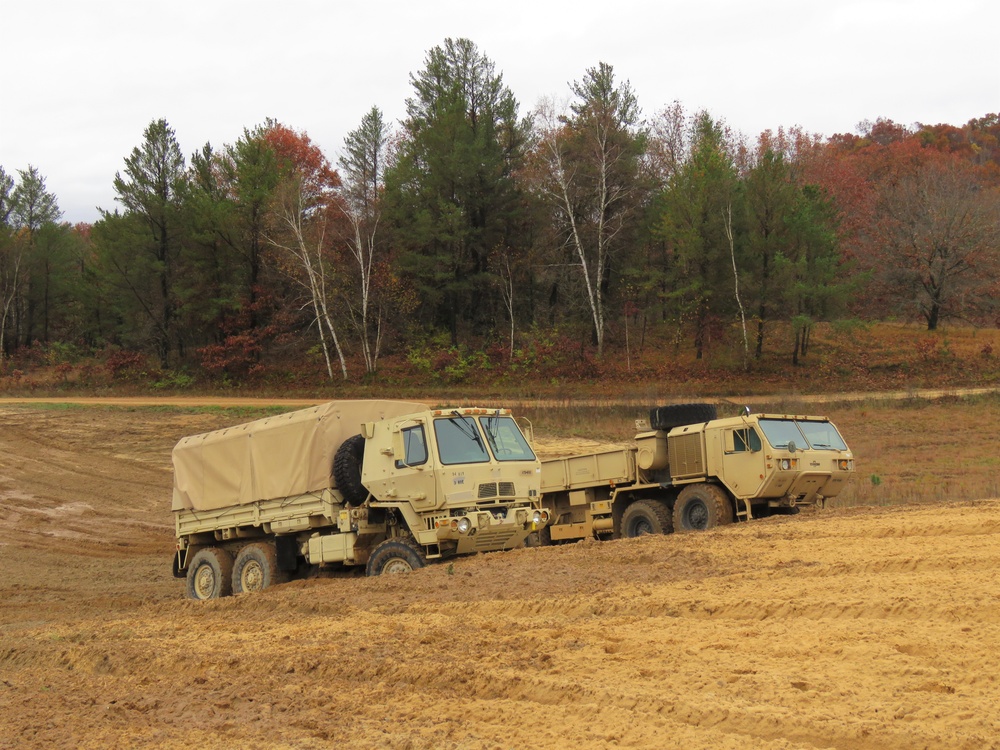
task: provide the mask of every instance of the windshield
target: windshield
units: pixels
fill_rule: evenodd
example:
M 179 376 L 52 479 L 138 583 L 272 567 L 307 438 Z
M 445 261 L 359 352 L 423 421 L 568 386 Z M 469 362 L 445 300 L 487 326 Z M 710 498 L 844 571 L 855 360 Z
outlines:
M 514 461 L 535 460 L 535 456 L 515 421 L 510 417 L 489 416 L 479 418 L 491 450 L 498 461 Z
M 470 417 L 455 416 L 447 418 L 435 420 L 434 426 L 440 458 L 443 464 L 477 463 L 489 461 L 489 457 L 475 420 Z
M 789 441 L 794 440 L 798 449 L 839 450 L 846 450 L 847 446 L 840 435 L 832 424 L 826 421 L 804 421 L 761 419 L 759 424 L 771 446 L 780 449 L 787 449 Z
M 847 450 L 846 444 L 837 430 L 831 423 L 823 421 L 801 421 L 797 423 L 800 429 L 804 434 L 813 449 L 826 450 Z
M 786 449 L 790 440 L 795 441 L 801 447 L 805 447 L 804 441 L 804 437 L 791 420 L 780 420 L 760 419 L 759 424 L 767 439 L 773 448 L 777 448 Z

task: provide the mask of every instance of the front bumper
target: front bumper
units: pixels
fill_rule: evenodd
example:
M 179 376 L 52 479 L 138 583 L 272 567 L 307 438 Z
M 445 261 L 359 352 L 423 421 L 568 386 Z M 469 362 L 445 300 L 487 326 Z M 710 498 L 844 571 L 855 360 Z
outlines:
M 522 507 L 509 509 L 502 515 L 495 511 L 471 510 L 463 514 L 440 518 L 434 521 L 439 544 L 459 554 L 509 549 L 521 546 L 530 534 L 543 528 L 551 517 L 550 510 Z

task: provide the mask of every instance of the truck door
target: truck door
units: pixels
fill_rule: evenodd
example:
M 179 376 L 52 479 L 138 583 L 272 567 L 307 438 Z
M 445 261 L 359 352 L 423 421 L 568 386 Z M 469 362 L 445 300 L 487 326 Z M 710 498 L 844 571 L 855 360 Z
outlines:
M 765 461 L 761 438 L 752 425 L 746 425 L 734 428 L 725 428 L 723 438 L 723 461 L 724 471 L 721 479 L 737 497 L 748 498 L 756 496 L 764 480 L 765 474 Z
M 437 504 L 436 481 L 433 461 L 428 448 L 427 426 L 423 423 L 409 420 L 396 424 L 393 433 L 393 454 L 396 497 L 410 499 L 415 509 L 422 510 L 434 508 Z

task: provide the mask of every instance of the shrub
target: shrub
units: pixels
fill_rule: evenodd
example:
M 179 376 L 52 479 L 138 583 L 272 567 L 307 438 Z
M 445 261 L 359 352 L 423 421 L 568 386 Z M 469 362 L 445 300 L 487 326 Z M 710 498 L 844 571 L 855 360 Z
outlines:
M 120 349 L 111 351 L 105 359 L 105 367 L 111 377 L 117 380 L 128 380 L 145 378 L 148 368 L 145 356 L 138 351 Z

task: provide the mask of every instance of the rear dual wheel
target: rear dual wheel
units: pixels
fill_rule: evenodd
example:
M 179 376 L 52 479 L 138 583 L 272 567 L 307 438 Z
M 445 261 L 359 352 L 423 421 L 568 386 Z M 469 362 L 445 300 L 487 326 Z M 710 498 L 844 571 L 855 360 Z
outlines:
M 235 561 L 228 551 L 216 547 L 200 549 L 194 556 L 188 568 L 187 579 L 187 594 L 191 599 L 201 600 L 215 599 L 235 594 L 261 591 L 271 586 L 288 581 L 287 573 L 278 568 L 276 547 L 272 544 L 263 542 L 246 545 L 239 552 Z
M 232 593 L 232 582 L 233 560 L 230 554 L 224 550 L 215 547 L 202 549 L 196 552 L 188 568 L 186 586 L 186 591 L 189 598 L 200 600 L 214 599 L 227 596 Z
M 234 594 L 258 592 L 277 584 L 287 582 L 287 574 L 278 568 L 277 561 L 277 554 L 275 546 L 269 543 L 255 543 L 247 545 L 241 549 L 237 557 L 232 573 L 232 590 Z

